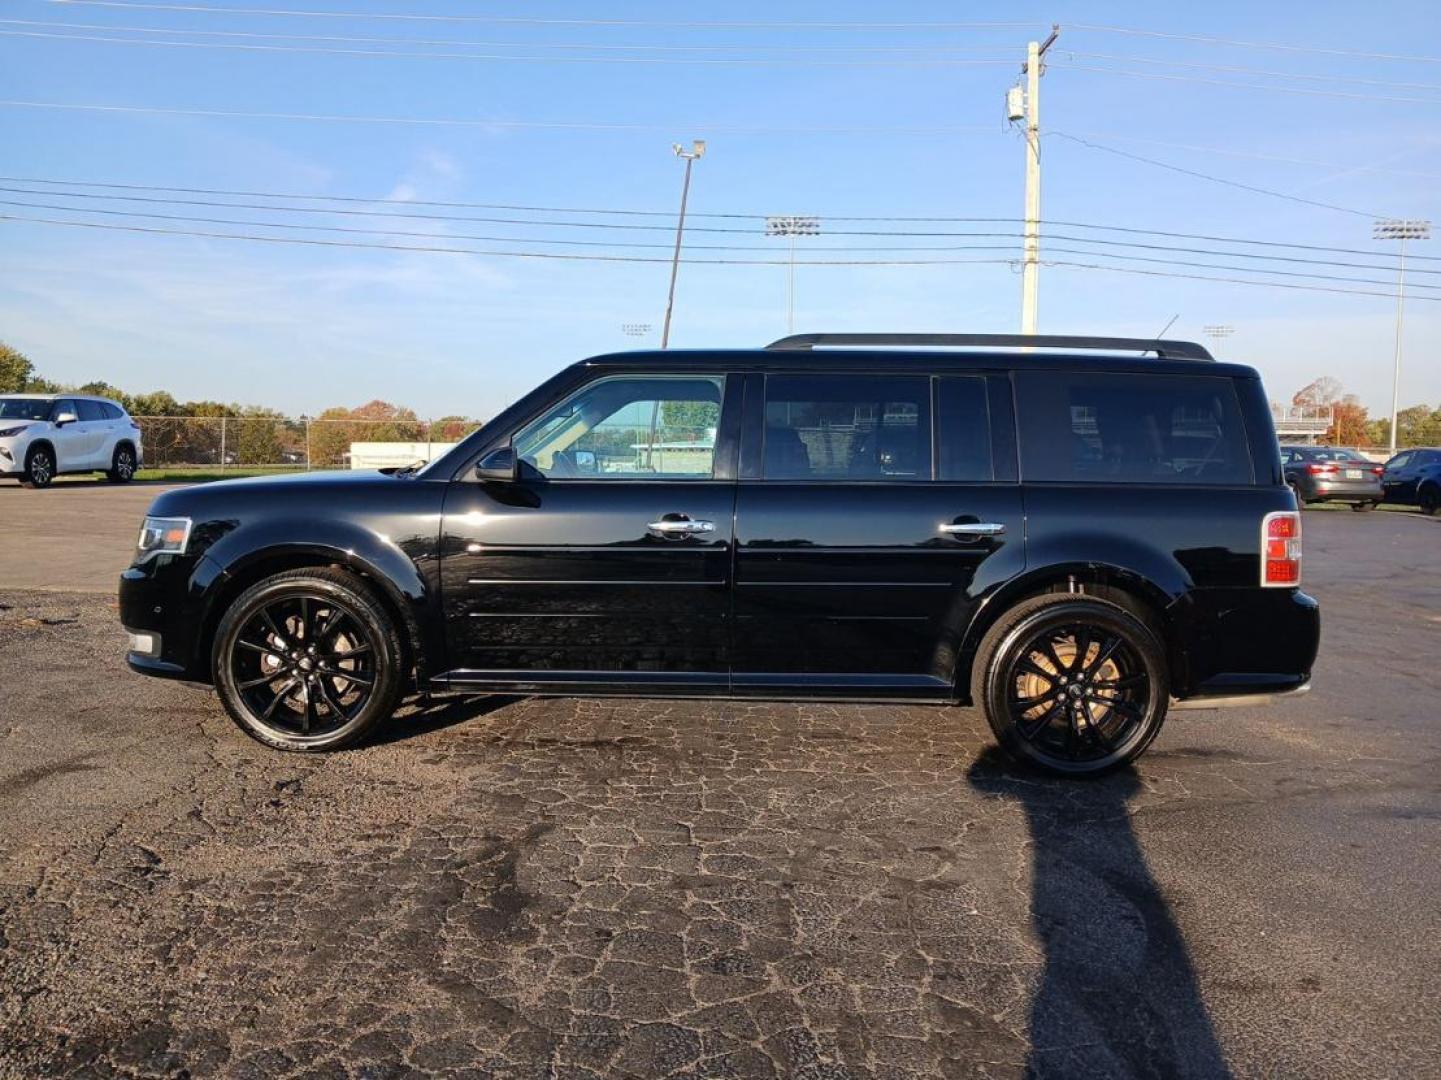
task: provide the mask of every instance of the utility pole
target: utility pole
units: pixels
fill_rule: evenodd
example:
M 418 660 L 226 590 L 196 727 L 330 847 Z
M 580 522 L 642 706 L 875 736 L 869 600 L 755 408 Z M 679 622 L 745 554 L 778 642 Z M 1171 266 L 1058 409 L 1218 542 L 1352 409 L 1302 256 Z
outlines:
M 800 236 L 814 236 L 820 233 L 819 218 L 811 216 L 768 216 L 765 221 L 765 236 L 783 236 L 789 238 L 789 256 L 787 310 L 787 333 L 794 333 L 795 252 L 795 237 Z
M 668 295 L 664 318 L 661 345 L 662 350 L 668 348 L 668 343 L 672 317 L 677 276 L 692 167 L 695 161 L 704 155 L 706 144 L 704 140 L 693 140 L 692 150 L 687 151 L 679 144 L 673 144 L 673 153 L 685 161 L 685 168 L 683 185 L 671 271 Z
M 1403 350 L 1405 245 L 1407 239 L 1431 239 L 1431 221 L 1418 219 L 1383 219 L 1374 222 L 1373 239 L 1399 240 L 1398 279 L 1393 375 L 1393 389 L 1390 422 L 1390 455 L 1394 456 L 1397 452 L 1398 440 L 1397 426 L 1400 370 Z
M 1060 25 L 1053 24 L 1051 32 L 1044 42 L 1029 42 L 1027 49 L 1027 59 L 1021 70 L 1027 81 L 1023 91 L 1018 85 L 1007 94 L 1007 116 L 1012 122 L 1024 119 L 1026 146 L 1025 199 L 1025 219 L 1023 244 L 1021 333 L 1030 335 L 1037 333 L 1037 308 L 1040 241 L 1040 78 L 1043 73 L 1042 57 L 1060 35 Z

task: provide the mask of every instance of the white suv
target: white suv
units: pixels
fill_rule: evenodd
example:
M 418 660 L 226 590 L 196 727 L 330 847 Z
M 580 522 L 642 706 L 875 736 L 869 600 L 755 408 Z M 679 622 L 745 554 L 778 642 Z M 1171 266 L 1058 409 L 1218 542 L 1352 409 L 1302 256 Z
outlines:
M 44 488 L 59 474 L 102 471 L 113 484 L 130 482 L 143 460 L 140 427 L 119 404 L 106 399 L 74 394 L 58 395 L 0 394 L 0 476 L 14 476 L 27 487 Z

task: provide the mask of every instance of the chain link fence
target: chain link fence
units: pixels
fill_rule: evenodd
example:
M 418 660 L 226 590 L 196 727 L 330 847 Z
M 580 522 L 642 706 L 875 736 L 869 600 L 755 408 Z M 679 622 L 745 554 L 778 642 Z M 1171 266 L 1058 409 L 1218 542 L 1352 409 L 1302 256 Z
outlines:
M 481 426 L 480 420 L 336 419 L 269 416 L 181 417 L 167 416 L 134 416 L 141 429 L 144 463 L 149 468 L 175 468 L 252 469 L 261 468 L 332 469 L 352 467 L 352 447 L 357 443 L 394 444 L 385 457 L 407 458 L 392 462 L 401 465 L 422 457 L 428 460 Z

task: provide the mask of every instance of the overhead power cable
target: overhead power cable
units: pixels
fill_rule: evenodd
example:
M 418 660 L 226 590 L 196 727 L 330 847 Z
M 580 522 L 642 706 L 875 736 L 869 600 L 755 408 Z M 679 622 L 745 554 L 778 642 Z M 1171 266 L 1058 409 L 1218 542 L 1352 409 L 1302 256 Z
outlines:
M 470 127 L 495 130 L 556 130 L 634 132 L 675 132 L 679 130 L 704 131 L 708 133 L 787 136 L 798 135 L 895 135 L 932 137 L 981 132 L 995 134 L 996 125 L 960 125 L 919 127 L 851 126 L 773 126 L 724 123 L 626 123 L 516 120 L 493 118 L 441 118 L 292 113 L 83 103 L 64 103 L 0 99 L 0 107 L 29 108 L 53 110 L 249 119 L 366 124 Z
M 659 218 L 667 224 L 651 228 L 671 232 L 675 210 L 649 210 L 413 199 L 403 198 L 171 186 L 45 178 L 0 176 L 0 184 L 46 185 L 51 191 L 40 192 L 14 188 L 0 188 L 15 193 L 56 195 L 72 198 L 105 199 L 104 194 L 53 190 L 68 187 L 194 195 L 351 204 L 496 210 L 516 212 Z M 1388 253 L 1372 250 L 1221 235 L 1162 230 L 1060 219 L 1041 219 L 1041 224 L 1048 226 L 1276 249 L 1384 258 Z M 936 215 L 824 215 L 828 223 L 1021 224 L 1025 219 L 1016 217 Z M 717 220 L 763 221 L 771 215 L 756 213 L 690 211 L 689 218 Z M 980 234 L 890 230 L 831 233 L 835 235 L 916 236 L 925 237 L 968 236 Z M 250 207 L 239 203 L 202 202 L 208 206 L 286 210 L 268 203 Z M 1336 266 L 1371 265 L 1287 257 L 1284 261 L 1312 262 Z M 1416 255 L 1409 256 L 1414 262 L 1441 262 L 1441 256 Z M 437 220 L 471 221 L 475 219 L 460 216 L 436 215 Z M 324 212 L 320 207 L 300 207 L 307 212 Z M 1163 250 L 1198 250 L 1164 245 Z M 515 224 L 546 224 L 522 219 Z M 1251 257 L 1241 252 L 1223 252 L 1238 257 Z M 151 199 L 160 203 L 176 202 L 169 199 Z M 570 223 L 559 220 L 551 224 L 563 226 Z
M 1372 219 L 1388 215 L 1375 211 L 1365 211 L 1338 205 L 1244 183 L 1186 168 L 1087 140 L 1053 128 L 1044 133 L 1049 136 L 1062 138 L 1089 148 L 1203 180 L 1275 198 Z
M 120 217 L 349 234 L 555 246 L 671 250 L 670 243 L 516 237 L 362 228 L 120 210 L 18 200 L 0 199 L 0 205 Z M 1387 280 L 1258 267 L 1159 258 L 1125 252 L 1047 245 L 1049 251 L 1126 260 L 1367 284 L 1387 285 Z M 844 253 L 987 251 L 1013 251 L 1022 234 L 1018 232 L 969 232 L 943 235 L 959 238 L 1012 241 L 1004 244 L 887 245 L 879 246 L 808 246 L 808 256 Z M 1262 259 L 1356 269 L 1389 271 L 1390 267 L 1316 260 L 1293 260 L 1231 252 L 1122 243 L 1067 236 L 1051 236 L 1052 241 L 1139 248 L 1167 253 Z M 693 244 L 687 250 L 730 251 L 771 251 L 770 245 Z M 1416 288 L 1441 289 L 1441 284 L 1416 283 Z M 1419 270 L 1415 273 L 1441 274 L 1441 270 Z
M 0 214 L 1 221 L 148 234 L 267 243 L 293 244 L 334 248 L 358 248 L 411 252 L 478 255 L 560 261 L 662 264 L 670 262 L 667 257 L 504 251 L 467 248 L 385 244 L 308 238 L 264 236 L 111 224 Z M 1047 261 L 1047 265 L 1125 272 L 1161 277 L 1169 277 L 1316 292 L 1393 298 L 1392 292 L 1151 270 L 1064 261 Z M 797 260 L 795 265 L 830 266 L 911 266 L 979 264 L 1014 265 L 1019 259 L 945 259 L 876 260 Z M 707 265 L 790 265 L 789 259 L 723 259 L 682 257 L 683 262 Z M 1414 297 L 1419 301 L 1441 301 L 1441 297 L 1419 294 Z
M 1270 91 L 1308 96 L 1317 96 L 1388 103 L 1441 105 L 1441 98 L 1402 97 L 1272 84 L 1245 83 L 1187 75 L 1128 70 L 1112 67 L 1081 64 L 1060 60 L 1053 60 L 1047 66 L 1070 70 L 1155 80 L 1210 85 L 1238 89 Z
M 971 66 L 976 65 L 1014 65 L 1014 58 L 977 59 L 961 58 L 866 60 L 816 60 L 801 58 L 666 57 L 638 56 L 553 56 L 504 53 L 472 53 L 429 51 L 374 50 L 349 48 L 229 42 L 122 38 L 93 34 L 69 34 L 24 30 L 0 30 L 0 36 L 137 46 L 275 53 L 395 58 L 574 64 L 578 63 L 660 65 L 856 67 L 878 68 Z
M 1441 64 L 1441 56 L 1433 56 L 1347 49 L 1302 44 L 1233 39 L 1215 36 L 1083 23 L 1066 23 L 1066 29 L 1071 30 L 1182 41 L 1227 47 L 1334 56 L 1413 63 Z

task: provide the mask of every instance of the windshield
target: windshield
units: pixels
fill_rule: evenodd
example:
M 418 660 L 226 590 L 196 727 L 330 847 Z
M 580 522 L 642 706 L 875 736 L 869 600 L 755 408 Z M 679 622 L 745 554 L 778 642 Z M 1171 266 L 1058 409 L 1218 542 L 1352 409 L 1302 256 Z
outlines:
M 37 421 L 48 420 L 53 403 L 49 400 L 25 398 L 8 398 L 0 397 L 0 419 L 17 419 Z

